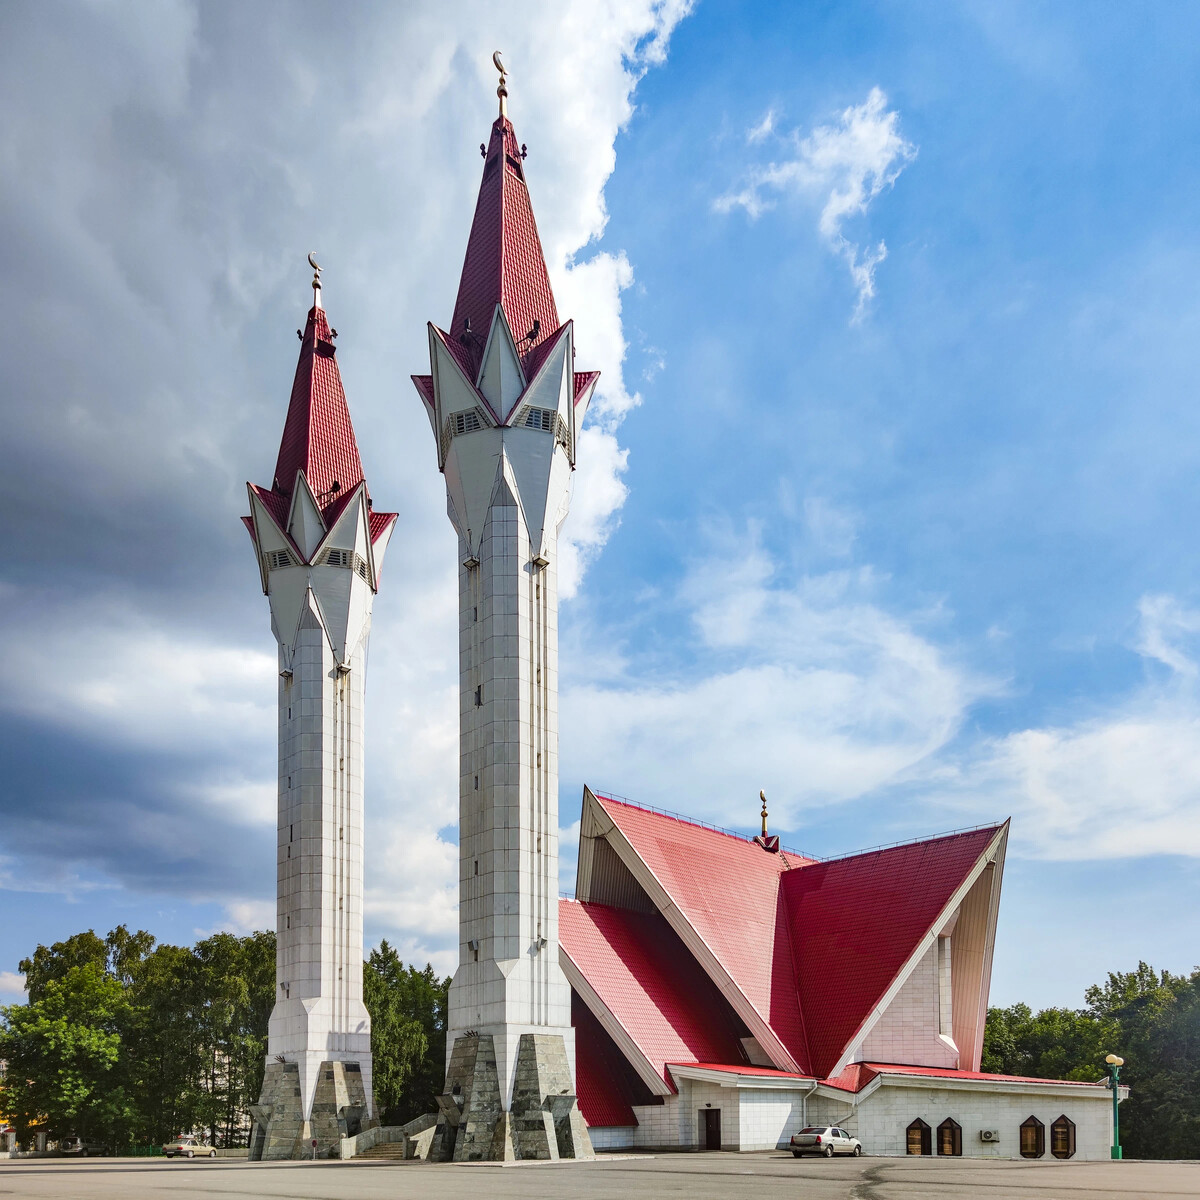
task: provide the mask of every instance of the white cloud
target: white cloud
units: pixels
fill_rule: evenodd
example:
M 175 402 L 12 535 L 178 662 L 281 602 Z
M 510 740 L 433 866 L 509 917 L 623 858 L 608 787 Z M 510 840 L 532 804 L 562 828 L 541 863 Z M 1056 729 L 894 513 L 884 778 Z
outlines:
M 276 902 L 269 900 L 247 900 L 225 904 L 225 920 L 211 930 L 198 929 L 194 931 L 197 938 L 204 938 L 219 932 L 229 932 L 242 936 L 258 931 L 275 929 L 276 918 Z
M 1190 609 L 1171 596 L 1146 596 L 1140 603 L 1136 647 L 1149 663 L 1166 664 L 1170 673 L 1160 678 L 1152 671 L 1143 686 L 1100 711 L 1068 723 L 1024 730 L 982 741 L 930 776 L 935 800 L 959 811 L 1010 812 L 1014 817 L 1014 848 L 1027 855 L 1050 860 L 1081 860 L 1177 854 L 1200 857 L 1200 693 L 1198 689 L 1196 633 L 1200 633 L 1200 610 Z
M 27 998 L 25 989 L 27 984 L 23 975 L 10 971 L 0 971 L 0 1003 L 10 1004 L 24 1003 Z
M 750 144 L 756 144 L 763 141 L 774 132 L 777 114 L 774 108 L 769 108 L 760 120 L 746 132 L 746 141 Z
M 274 647 L 247 540 L 236 520 L 245 503 L 244 479 L 269 479 L 295 363 L 291 333 L 308 303 L 303 251 L 316 248 L 326 265 L 325 302 L 342 334 L 339 357 L 375 503 L 402 512 L 375 610 L 367 737 L 368 925 L 404 948 L 443 963 L 453 954 L 458 850 L 439 831 L 457 824 L 457 658 L 455 552 L 433 445 L 406 375 L 427 369 L 424 321 L 448 321 L 482 165 L 474 149 L 494 116 L 493 48 L 506 49 L 512 119 L 529 149 L 529 185 L 561 313 L 576 320 L 579 367 L 603 370 L 592 416 L 580 437 L 573 510 L 564 530 L 560 577 L 568 597 L 613 530 L 626 494 L 620 421 L 641 399 L 627 384 L 621 298 L 634 273 L 620 249 L 599 246 L 608 219 L 603 196 L 639 79 L 665 57 L 671 33 L 692 6 L 683 0 L 467 2 L 450 19 L 437 4 L 349 8 L 332 27 L 321 5 L 295 5 L 286 38 L 256 10 L 226 9 L 201 22 L 186 2 L 158 5 L 154 16 L 92 6 L 67 24 L 32 16 L 6 38 L 0 91 L 16 116 L 0 129 L 0 197 L 22 234 L 6 292 L 10 333 L 28 352 L 10 375 L 3 405 L 10 467 L 0 484 L 12 527 L 0 624 L 22 684 L 0 706 L 49 742 L 72 734 L 71 773 L 31 751 L 30 779 L 10 782 L 24 813 L 37 812 L 38 788 L 70 812 L 74 844 L 24 814 L 19 847 L 8 823 L 0 887 L 34 880 L 51 891 L 116 884 L 220 903 L 236 929 L 259 923 L 273 894 Z M 211 871 L 207 838 L 231 847 Z M 158 853 L 171 837 L 192 863 Z M 107 767 L 103 804 L 92 759 Z
M 888 254 L 884 241 L 867 247 L 847 236 L 843 229 L 852 218 L 864 216 L 877 196 L 891 185 L 916 154 L 916 147 L 899 134 L 899 113 L 887 110 L 887 97 L 875 86 L 862 104 L 846 108 L 834 124 L 817 126 L 805 137 L 794 131 L 790 138 L 790 157 L 752 169 L 745 185 L 716 199 L 714 208 L 725 213 L 738 206 L 754 219 L 773 206 L 777 195 L 784 194 L 822 202 L 817 228 L 829 246 L 845 260 L 857 293 L 854 320 L 860 320 L 875 291 L 875 270 Z M 750 142 L 765 140 L 771 131 L 765 121 L 753 130 Z
M 573 759 L 564 773 L 629 792 L 639 799 L 720 821 L 731 805 L 765 787 L 780 825 L 793 828 L 802 807 L 847 800 L 888 784 L 949 743 L 959 729 L 969 704 L 987 689 L 905 621 L 887 613 L 875 600 L 878 582 L 869 570 L 853 570 L 785 580 L 751 531 L 725 531 L 711 556 L 693 566 L 678 599 L 696 635 L 695 650 L 718 669 L 699 678 L 636 675 L 634 667 L 614 682 L 573 684 L 561 696 L 562 729 L 573 731 L 563 756 Z M 596 778 L 596 764 L 606 764 L 615 778 Z M 576 766 L 586 748 L 587 768 Z

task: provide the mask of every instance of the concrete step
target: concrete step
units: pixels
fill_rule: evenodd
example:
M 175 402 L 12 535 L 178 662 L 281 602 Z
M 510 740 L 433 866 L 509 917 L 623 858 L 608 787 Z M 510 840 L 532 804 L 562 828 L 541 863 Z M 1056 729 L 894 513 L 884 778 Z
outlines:
M 382 1142 L 357 1155 L 357 1159 L 377 1159 L 404 1160 L 404 1141 Z

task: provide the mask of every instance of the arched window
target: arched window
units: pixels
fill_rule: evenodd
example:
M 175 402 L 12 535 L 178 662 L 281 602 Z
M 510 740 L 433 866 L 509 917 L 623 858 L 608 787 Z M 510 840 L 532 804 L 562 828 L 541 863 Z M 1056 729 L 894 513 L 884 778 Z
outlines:
M 931 1127 L 918 1117 L 907 1127 L 906 1136 L 906 1147 L 908 1155 L 932 1155 L 932 1135 Z
M 1065 1115 L 1061 1115 L 1051 1126 L 1051 1154 L 1060 1159 L 1069 1159 L 1076 1153 L 1076 1124 Z
M 1020 1127 L 1020 1152 L 1023 1157 L 1030 1158 L 1041 1158 L 1045 1152 L 1045 1128 L 1042 1122 L 1032 1115 Z
M 937 1132 L 938 1134 L 937 1151 L 939 1156 L 962 1156 L 962 1132 L 961 1127 L 953 1118 L 948 1118 L 939 1125 Z

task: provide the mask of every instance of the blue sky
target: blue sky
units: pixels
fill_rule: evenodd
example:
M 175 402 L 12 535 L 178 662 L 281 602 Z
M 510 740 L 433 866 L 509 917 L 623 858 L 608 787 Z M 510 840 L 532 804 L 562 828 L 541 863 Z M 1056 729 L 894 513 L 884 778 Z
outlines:
M 372 494 L 402 515 L 375 613 L 370 686 L 368 932 L 449 970 L 454 939 L 455 553 L 429 434 L 406 376 L 425 367 L 424 320 L 448 321 L 494 100 L 490 50 L 508 47 L 511 105 L 562 313 L 576 317 L 579 363 L 606 371 L 577 474 L 562 625 L 562 821 L 568 849 L 583 783 L 728 826 L 752 829 L 762 786 L 785 843 L 822 855 L 1013 816 L 992 1000 L 1079 1005 L 1084 987 L 1143 958 L 1180 972 L 1195 965 L 1200 903 L 1200 598 L 1197 553 L 1197 101 L 1198 18 L 1187 8 L 1085 4 L 757 4 L 470 5 L 452 22 L 435 6 L 356 5 L 332 28 L 320 7 L 174 4 L 10 5 L 1 19 L 0 84 L 14 117 L 0 133 L 0 219 L 10 242 L 0 303 L 16 355 L 2 397 L 11 466 L 0 486 L 11 533 L 0 584 L 11 677 L 0 748 L 8 784 L 0 803 L 0 988 L 36 943 L 124 921 L 172 941 L 273 919 L 273 659 L 266 610 L 243 531 L 244 480 L 265 478 L 276 453 L 308 292 L 304 253 L 316 248 Z

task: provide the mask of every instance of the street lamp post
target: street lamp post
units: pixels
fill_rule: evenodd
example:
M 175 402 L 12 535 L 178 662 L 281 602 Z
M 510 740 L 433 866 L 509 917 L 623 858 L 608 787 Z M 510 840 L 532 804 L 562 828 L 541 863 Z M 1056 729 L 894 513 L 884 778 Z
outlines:
M 1122 1159 L 1122 1151 L 1119 1136 L 1119 1116 L 1118 1112 L 1119 1096 L 1119 1077 L 1120 1069 L 1124 1064 L 1124 1059 L 1119 1056 L 1109 1053 L 1105 1060 L 1110 1073 L 1110 1085 L 1112 1089 L 1113 1119 L 1113 1138 L 1111 1150 L 1111 1159 L 1116 1160 Z

